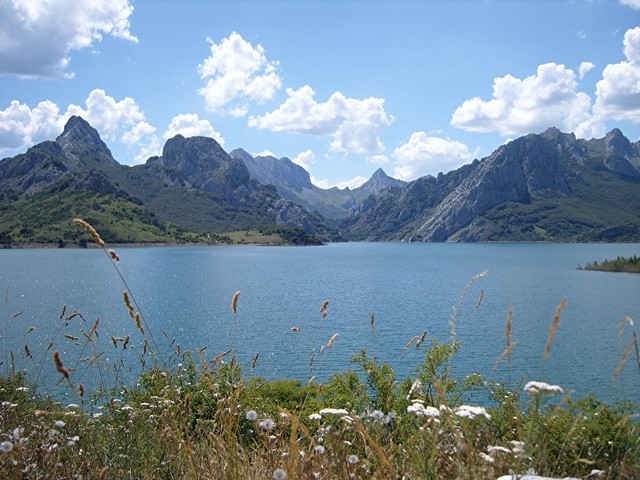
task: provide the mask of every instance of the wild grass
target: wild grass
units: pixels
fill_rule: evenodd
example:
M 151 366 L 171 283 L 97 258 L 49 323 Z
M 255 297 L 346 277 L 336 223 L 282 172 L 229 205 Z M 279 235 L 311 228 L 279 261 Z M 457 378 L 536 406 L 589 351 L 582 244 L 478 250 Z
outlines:
M 309 380 L 268 380 L 244 375 L 232 349 L 210 354 L 205 347 L 187 353 L 163 331 L 164 343 L 160 349 L 134 295 L 118 267 L 119 256 L 101 245 L 122 281 L 124 309 L 132 319 L 130 333 L 111 339 L 114 352 L 125 352 L 130 342 L 141 345 L 139 360 L 142 373 L 136 383 L 117 381 L 89 393 L 73 379 L 80 368 L 104 371 L 111 367 L 99 349 L 100 322 L 88 323 L 80 313 L 63 308 L 60 315 L 61 339 L 78 320 L 82 329 L 72 342 L 83 352 L 78 361 L 67 362 L 51 340 L 39 375 L 57 375 L 75 396 L 75 403 L 64 405 L 33 390 L 25 374 L 9 371 L 0 380 L 0 470 L 2 478 L 279 479 L 493 479 L 501 475 L 535 472 L 545 476 L 620 479 L 640 478 L 640 429 L 637 406 L 625 403 L 610 405 L 593 398 L 574 399 L 559 386 L 533 381 L 520 388 L 488 382 L 475 372 L 461 378 L 454 376 L 452 366 L 461 345 L 454 338 L 443 344 L 418 331 L 410 343 L 425 354 L 411 376 L 400 380 L 391 366 L 361 350 L 352 357 L 354 369 L 333 375 L 325 383 L 317 383 L 311 372 L 315 355 L 327 354 L 341 335 L 337 331 L 320 350 L 309 355 Z M 621 335 L 633 335 L 613 375 L 619 374 L 635 348 L 640 372 L 636 326 L 630 318 L 621 324 Z M 518 342 L 512 339 L 513 312 L 509 310 L 505 330 L 506 349 L 497 362 L 512 354 Z M 563 299 L 551 321 L 549 351 L 560 325 L 560 316 L 567 303 Z M 230 300 L 233 314 L 242 309 L 238 291 Z M 484 405 L 469 403 L 480 390 L 487 399 Z M 449 318 L 454 335 L 460 300 Z M 253 369 L 260 358 L 257 352 L 245 369 Z M 480 276 L 475 276 L 462 293 L 466 296 Z M 374 336 L 375 315 L 371 315 L 371 332 Z M 321 313 L 328 310 L 328 301 L 324 302 Z

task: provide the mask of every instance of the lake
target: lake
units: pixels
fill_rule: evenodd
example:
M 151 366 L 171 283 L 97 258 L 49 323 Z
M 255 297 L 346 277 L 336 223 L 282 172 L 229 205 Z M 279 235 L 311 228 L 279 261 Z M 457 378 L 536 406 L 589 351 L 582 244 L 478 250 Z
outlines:
M 163 247 L 118 249 L 121 269 L 138 299 L 161 348 L 169 348 L 166 336 L 190 351 L 207 345 L 207 358 L 232 347 L 247 370 L 253 356 L 260 353 L 253 375 L 306 379 L 312 374 L 321 379 L 351 366 L 350 357 L 362 349 L 392 364 L 401 378 L 411 374 L 425 350 L 403 349 L 412 336 L 427 332 L 427 339 L 448 340 L 450 314 L 470 278 L 486 269 L 488 275 L 473 283 L 457 312 L 457 338 L 463 345 L 452 366 L 459 376 L 478 371 L 491 380 L 503 380 L 517 386 L 521 381 L 540 380 L 561 385 L 578 397 L 593 393 L 606 400 L 640 399 L 640 375 L 631 355 L 617 381 L 610 380 L 631 332 L 618 338 L 618 324 L 625 314 L 640 319 L 640 275 L 581 271 L 576 266 L 595 260 L 640 253 L 640 244 L 452 244 L 346 243 L 317 247 Z M 27 369 L 30 380 L 61 397 L 68 393 L 52 366 L 50 354 L 43 353 L 52 338 L 68 366 L 76 366 L 77 357 L 93 355 L 62 336 L 64 332 L 81 337 L 80 328 L 89 329 L 94 319 L 100 317 L 98 348 L 100 368 L 78 368 L 73 378 L 88 385 L 113 382 L 115 364 L 120 377 L 130 381 L 137 374 L 142 343 L 122 301 L 122 287 L 113 268 L 100 250 L 90 249 L 0 250 L 1 330 L 0 346 L 4 372 L 9 367 L 9 351 L 14 351 L 17 368 Z M 513 307 L 513 337 L 517 342 L 510 361 L 492 369 L 505 344 L 505 320 L 509 307 Z M 564 297 L 568 300 L 549 360 L 543 361 L 543 352 L 554 311 Z M 88 320 L 86 326 L 76 317 L 65 331 L 58 317 L 63 305 L 67 305 L 67 315 L 76 309 Z M 332 348 L 317 356 L 311 373 L 308 364 L 310 352 L 326 343 L 334 333 L 340 333 Z M 131 335 L 131 348 L 114 350 L 109 337 Z M 231 314 L 230 303 L 234 291 L 240 290 L 237 315 Z M 322 319 L 320 305 L 329 299 L 328 316 Z M 25 358 L 23 345 L 27 344 L 34 358 Z M 375 313 L 375 332 L 370 327 L 370 314 Z M 480 289 L 484 290 L 483 302 L 476 308 Z

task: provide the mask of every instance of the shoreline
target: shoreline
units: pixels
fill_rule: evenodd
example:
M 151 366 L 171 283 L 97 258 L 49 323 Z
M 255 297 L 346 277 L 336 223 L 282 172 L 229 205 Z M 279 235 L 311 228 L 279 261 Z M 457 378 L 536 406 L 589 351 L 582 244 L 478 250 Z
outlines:
M 597 241 L 590 242 L 586 241 L 528 241 L 506 240 L 492 240 L 472 242 L 409 242 L 401 240 L 375 240 L 360 239 L 356 240 L 326 241 L 319 244 L 269 243 L 250 242 L 244 243 L 222 242 L 215 243 L 199 242 L 106 242 L 108 248 L 180 247 L 219 247 L 242 246 L 288 247 L 325 246 L 330 244 L 351 243 L 396 244 L 412 244 L 467 245 L 510 245 L 628 245 L 640 245 L 640 241 L 609 242 Z M 0 244 L 0 250 L 60 249 L 72 249 L 76 250 L 89 249 L 98 249 L 101 248 L 89 241 L 86 245 L 72 244 L 67 244 L 61 247 L 58 243 L 34 242 L 15 244 Z M 605 271 L 601 269 L 588 268 L 586 265 L 576 268 L 580 270 Z

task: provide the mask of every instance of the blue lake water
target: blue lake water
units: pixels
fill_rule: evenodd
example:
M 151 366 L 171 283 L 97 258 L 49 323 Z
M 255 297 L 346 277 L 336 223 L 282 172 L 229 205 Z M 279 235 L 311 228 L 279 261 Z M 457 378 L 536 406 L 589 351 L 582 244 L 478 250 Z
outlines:
M 489 274 L 475 283 L 457 311 L 457 338 L 463 345 L 452 366 L 458 375 L 479 371 L 491 380 L 519 381 L 542 380 L 561 385 L 578 397 L 593 393 L 609 401 L 624 399 L 640 400 L 640 374 L 631 356 L 617 380 L 610 379 L 631 332 L 618 337 L 618 324 L 625 314 L 640 320 L 640 275 L 578 271 L 575 266 L 597 259 L 640 254 L 640 244 L 438 244 L 348 243 L 316 247 L 190 247 L 120 248 L 120 266 L 137 297 L 161 348 L 169 348 L 162 330 L 184 349 L 194 350 L 206 345 L 208 358 L 233 346 L 246 369 L 255 353 L 261 353 L 253 374 L 270 378 L 293 377 L 304 380 L 309 377 L 308 355 L 339 332 L 333 348 L 316 357 L 312 374 L 322 378 L 351 366 L 350 357 L 362 348 L 393 365 L 400 377 L 409 376 L 421 359 L 424 351 L 403 348 L 410 338 L 427 330 L 429 339 L 448 340 L 451 311 L 471 276 L 486 270 Z M 51 362 L 51 353 L 42 353 L 52 340 L 68 366 L 75 366 L 82 349 L 61 335 L 65 332 L 78 336 L 83 323 L 77 317 L 65 331 L 58 316 L 62 306 L 81 312 L 89 323 L 100 317 L 99 366 L 78 368 L 73 378 L 88 385 L 113 382 L 116 364 L 121 377 L 131 380 L 137 371 L 142 342 L 122 302 L 120 280 L 102 252 L 94 249 L 0 250 L 0 352 L 3 372 L 9 367 L 9 352 L 13 350 L 16 367 L 26 369 L 30 379 L 49 392 L 66 395 Z M 549 361 L 542 356 L 554 310 L 563 298 L 568 301 Z M 492 368 L 505 346 L 505 320 L 510 305 L 513 309 L 513 339 L 519 341 L 513 350 L 511 363 Z M 114 350 L 109 337 L 131 335 L 131 349 Z M 237 316 L 230 312 L 230 299 L 236 290 L 241 290 Z M 324 299 L 329 299 L 329 315 L 323 319 L 318 311 Z M 24 344 L 28 345 L 34 359 L 24 357 Z M 484 290 L 484 301 L 476 310 L 480 289 Z M 375 333 L 370 328 L 370 313 L 375 313 Z M 291 333 L 292 326 L 300 327 L 300 333 Z M 81 355 L 91 356 L 88 348 Z

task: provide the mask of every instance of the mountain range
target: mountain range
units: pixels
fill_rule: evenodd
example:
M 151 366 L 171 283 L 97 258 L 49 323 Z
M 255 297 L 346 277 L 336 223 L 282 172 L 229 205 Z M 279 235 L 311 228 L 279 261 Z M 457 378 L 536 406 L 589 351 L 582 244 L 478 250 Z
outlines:
M 510 141 L 485 158 L 437 176 L 424 176 L 408 183 L 390 177 L 379 168 L 365 184 L 355 189 L 322 189 L 313 184 L 307 171 L 286 157 L 254 156 L 239 148 L 227 154 L 213 138 L 176 136 L 166 141 L 161 155 L 149 158 L 144 164 L 131 167 L 119 164 L 94 128 L 80 117 L 71 117 L 56 140 L 39 143 L 24 153 L 0 161 L 0 243 L 7 245 L 33 243 L 78 243 L 84 238 L 69 222 L 78 215 L 95 224 L 108 242 L 227 241 L 230 232 L 253 231 L 279 236 L 285 243 L 313 243 L 330 240 L 485 241 L 640 241 L 640 142 L 632 143 L 616 128 L 600 139 L 584 140 L 553 128 Z

